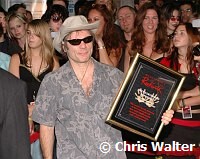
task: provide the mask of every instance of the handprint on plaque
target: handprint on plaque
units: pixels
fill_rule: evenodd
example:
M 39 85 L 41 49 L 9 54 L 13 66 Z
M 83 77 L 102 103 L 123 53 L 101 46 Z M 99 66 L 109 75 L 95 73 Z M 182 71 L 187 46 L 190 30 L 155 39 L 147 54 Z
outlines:
M 138 92 L 134 94 L 136 95 L 135 99 L 140 103 L 145 103 L 148 107 L 152 107 L 155 108 L 155 103 L 159 103 L 159 99 L 158 95 L 153 93 L 154 94 L 151 94 L 147 92 L 146 93 L 146 89 L 142 90 L 142 88 L 140 88 L 136 91 Z

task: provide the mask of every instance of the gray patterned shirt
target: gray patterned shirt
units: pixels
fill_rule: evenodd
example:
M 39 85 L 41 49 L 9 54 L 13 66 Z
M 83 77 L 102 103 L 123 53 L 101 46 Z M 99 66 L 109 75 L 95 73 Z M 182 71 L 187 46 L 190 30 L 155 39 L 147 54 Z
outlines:
M 119 130 L 113 128 L 105 123 L 105 120 L 111 106 L 112 102 L 123 79 L 123 73 L 117 69 L 97 62 L 93 59 L 94 66 L 95 66 L 93 78 L 93 85 L 89 97 L 86 96 L 69 62 L 64 65 L 57 71 L 49 73 L 43 80 L 38 93 L 36 101 L 36 105 L 32 116 L 33 120 L 41 124 L 52 127 L 55 127 L 55 132 L 57 140 L 57 155 L 58 159 L 126 159 L 124 151 L 119 152 L 115 148 L 115 144 L 118 142 L 122 142 L 121 133 Z M 102 153 L 100 150 L 100 144 L 103 142 L 107 142 L 111 145 L 111 149 L 109 153 Z

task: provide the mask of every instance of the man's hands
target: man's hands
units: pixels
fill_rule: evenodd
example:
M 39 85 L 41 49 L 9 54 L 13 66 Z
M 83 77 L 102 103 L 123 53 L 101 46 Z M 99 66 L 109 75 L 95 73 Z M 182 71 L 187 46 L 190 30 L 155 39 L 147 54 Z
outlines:
M 29 128 L 30 134 L 31 136 L 34 132 L 34 121 L 33 123 L 31 116 L 32 118 L 32 112 L 35 106 L 35 102 L 32 102 L 29 104 L 28 105 L 29 118 L 28 116 L 29 124 Z
M 169 123 L 172 119 L 174 112 L 173 110 L 166 110 L 165 114 L 164 112 L 161 120 L 164 124 L 164 125 L 168 125 Z

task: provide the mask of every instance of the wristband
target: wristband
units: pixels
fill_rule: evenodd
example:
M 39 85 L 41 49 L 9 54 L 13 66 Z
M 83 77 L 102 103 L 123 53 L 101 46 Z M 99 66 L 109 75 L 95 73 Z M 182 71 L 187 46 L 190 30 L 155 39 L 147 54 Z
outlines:
M 105 49 L 105 46 L 100 46 L 102 47 L 98 47 L 98 50 L 103 49 Z
M 29 119 L 27 120 L 32 121 L 32 118 L 30 117 L 27 118 Z

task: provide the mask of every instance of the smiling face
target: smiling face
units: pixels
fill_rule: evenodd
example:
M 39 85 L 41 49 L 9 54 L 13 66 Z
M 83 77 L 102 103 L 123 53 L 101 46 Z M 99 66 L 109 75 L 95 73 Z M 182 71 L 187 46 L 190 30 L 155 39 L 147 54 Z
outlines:
M 159 21 L 158 19 L 158 15 L 156 11 L 152 9 L 148 9 L 145 17 L 142 23 L 142 26 L 145 34 L 153 34 L 155 33 L 158 26 Z
M 132 32 L 132 31 L 134 27 L 135 14 L 127 7 L 123 7 L 125 8 L 121 8 L 118 13 L 118 21 L 120 26 L 123 31 L 128 33 Z
M 88 62 L 91 57 L 93 49 L 93 41 L 86 43 L 83 41 L 78 45 L 74 45 L 70 44 L 67 40 L 79 39 L 83 39 L 92 35 L 91 34 L 88 30 L 83 30 L 81 31 L 77 31 L 73 32 L 68 36 L 67 36 L 62 40 L 64 41 L 63 46 L 63 50 L 66 50 L 68 57 L 70 61 L 70 62 L 75 63 L 84 63 Z

